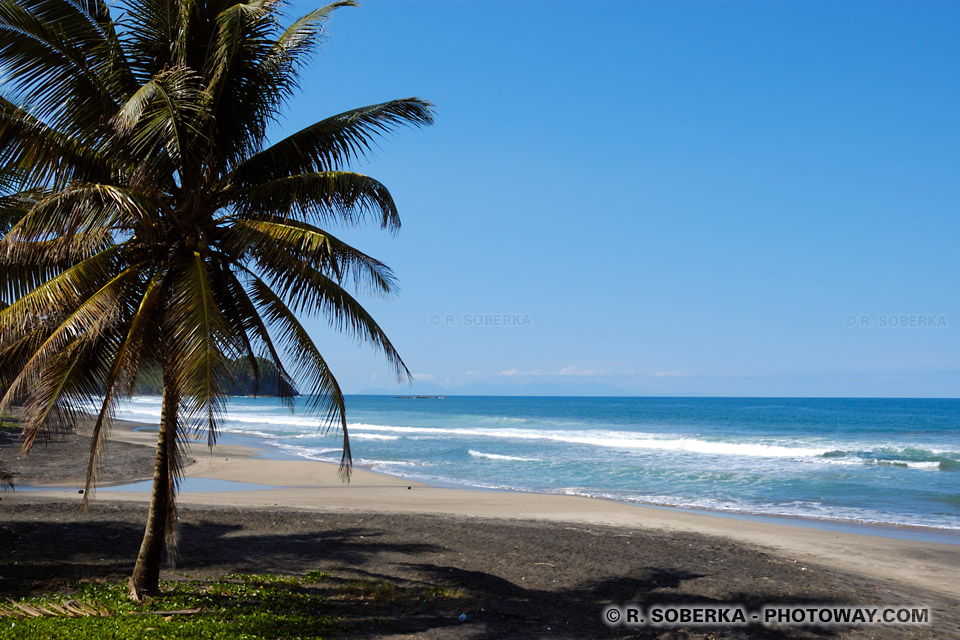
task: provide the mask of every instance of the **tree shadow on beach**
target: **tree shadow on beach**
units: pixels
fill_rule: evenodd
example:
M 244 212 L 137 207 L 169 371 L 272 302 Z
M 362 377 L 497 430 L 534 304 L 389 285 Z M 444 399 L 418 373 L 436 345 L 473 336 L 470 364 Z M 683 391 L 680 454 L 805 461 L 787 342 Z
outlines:
M 167 573 L 176 574 L 199 570 L 205 575 L 215 576 L 227 573 L 303 573 L 321 560 L 347 566 L 362 565 L 369 556 L 382 553 L 397 553 L 415 556 L 433 551 L 437 548 L 428 544 L 377 541 L 377 532 L 354 528 L 326 531 L 264 535 L 242 535 L 243 525 L 202 522 L 180 526 L 181 544 L 175 562 L 167 562 Z M 0 549 L 4 550 L 0 564 L 0 593 L 14 597 L 26 595 L 52 584 L 73 580 L 102 580 L 126 576 L 132 569 L 143 533 L 143 525 L 107 520 L 82 520 L 23 522 L 0 525 Z
M 626 628 L 605 626 L 601 617 L 608 605 L 739 604 L 753 610 L 769 604 L 835 604 L 837 592 L 819 592 L 804 586 L 797 569 L 781 568 L 781 578 L 797 588 L 783 591 L 759 586 L 754 591 L 742 589 L 744 566 L 723 560 L 725 549 L 708 545 L 698 551 L 680 538 L 676 550 L 663 544 L 627 552 L 620 545 L 605 549 L 597 532 L 553 530 L 539 540 L 530 528 L 434 522 L 428 536 L 418 529 L 405 530 L 403 517 L 359 518 L 288 512 L 224 510 L 188 514 L 191 521 L 182 523 L 180 554 L 175 567 L 165 570 L 165 579 L 216 579 L 232 573 L 265 573 L 303 575 L 310 571 L 329 572 L 318 588 L 329 590 L 325 614 L 342 617 L 347 625 L 340 637 L 385 638 L 405 634 L 442 638 L 500 637 L 713 638 L 800 639 L 846 635 L 846 630 L 751 627 Z M 86 517 L 61 504 L 51 503 L 45 506 L 31 505 L 18 520 L 16 509 L 6 511 L 0 534 L 0 595 L 15 597 L 61 588 L 71 581 L 124 581 L 131 571 L 143 531 L 143 506 L 96 504 Z M 593 572 L 565 571 L 574 557 Z M 896 629 L 883 629 L 869 638 L 897 638 Z M 781 566 L 756 553 L 764 571 Z M 360 594 L 352 599 L 337 596 L 344 592 Z
M 778 604 L 776 599 L 758 599 L 756 594 L 741 594 L 721 600 L 683 592 L 683 583 L 703 576 L 696 573 L 662 567 L 650 567 L 635 571 L 636 577 L 617 577 L 577 584 L 568 587 L 549 589 L 521 586 L 489 573 L 462 570 L 456 567 L 416 564 L 408 567 L 433 576 L 433 583 L 473 590 L 484 604 L 483 611 L 475 613 L 483 624 L 474 629 L 462 629 L 459 637 L 493 637 L 531 638 L 552 635 L 579 637 L 682 638 L 734 638 L 781 639 L 832 637 L 838 634 L 832 629 L 786 629 L 766 628 L 759 625 L 737 628 L 722 626 L 693 628 L 683 625 L 673 628 L 666 628 L 606 626 L 601 617 L 609 605 L 637 605 L 643 609 L 651 605 L 724 605 L 731 602 L 741 604 L 751 599 L 750 608 Z M 822 598 L 789 598 L 790 605 L 834 604 Z M 666 597 L 658 592 L 662 589 L 681 590 Z M 405 624 L 403 619 L 395 621 L 398 626 Z

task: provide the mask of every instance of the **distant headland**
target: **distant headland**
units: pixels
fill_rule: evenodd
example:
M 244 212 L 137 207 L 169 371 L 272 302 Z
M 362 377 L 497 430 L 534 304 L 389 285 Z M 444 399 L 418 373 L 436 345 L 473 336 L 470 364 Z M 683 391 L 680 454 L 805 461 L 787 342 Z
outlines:
M 289 383 L 280 379 L 277 369 L 271 361 L 257 357 L 258 371 L 255 372 L 248 358 L 239 358 L 228 363 L 227 370 L 220 380 L 224 394 L 230 396 L 263 396 L 267 397 L 285 395 L 300 396 L 299 392 Z M 134 391 L 135 395 L 161 395 L 163 388 L 162 374 L 156 370 L 148 370 L 140 374 Z M 280 385 L 285 385 L 287 394 L 280 394 Z

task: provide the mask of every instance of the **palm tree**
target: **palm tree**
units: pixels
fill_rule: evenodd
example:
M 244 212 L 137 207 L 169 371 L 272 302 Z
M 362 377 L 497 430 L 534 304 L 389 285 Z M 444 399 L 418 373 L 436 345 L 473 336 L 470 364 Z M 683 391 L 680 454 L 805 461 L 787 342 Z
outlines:
M 382 351 L 401 381 L 410 374 L 382 329 L 349 291 L 385 296 L 397 289 L 391 269 L 326 231 L 332 225 L 349 227 L 369 220 L 394 233 L 400 226 L 396 205 L 384 185 L 347 167 L 370 152 L 377 136 L 403 125 L 423 126 L 432 123 L 431 104 L 413 97 L 355 109 L 326 118 L 267 147 L 267 131 L 297 88 L 302 67 L 318 47 L 326 19 L 337 8 L 355 4 L 346 0 L 312 11 L 282 28 L 280 0 L 126 0 L 112 11 L 104 0 L 0 0 L 0 166 L 14 167 L 24 186 L 3 208 L 11 227 L 0 242 L 0 292 L 6 305 L 0 312 L 0 370 L 8 373 L 0 410 L 22 397 L 23 451 L 45 430 L 72 428 L 89 402 L 97 401 L 85 499 L 94 487 L 99 458 L 117 400 L 131 392 L 140 373 L 150 369 L 163 375 L 163 398 L 149 511 L 143 540 L 129 586 L 133 598 L 157 592 L 162 548 L 175 546 L 175 496 L 187 437 L 204 435 L 212 446 L 224 406 L 223 384 L 231 359 L 245 358 L 259 379 L 258 356 L 274 364 L 280 394 L 287 403 L 299 382 L 322 429 L 341 429 L 343 448 L 340 472 L 347 478 L 351 460 L 343 394 L 327 364 L 298 317 L 320 313 L 336 328 Z

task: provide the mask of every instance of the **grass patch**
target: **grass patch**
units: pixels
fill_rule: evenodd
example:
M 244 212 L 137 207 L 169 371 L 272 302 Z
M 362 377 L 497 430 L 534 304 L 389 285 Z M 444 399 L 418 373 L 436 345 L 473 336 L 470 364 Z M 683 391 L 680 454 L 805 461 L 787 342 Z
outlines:
M 87 604 L 109 612 L 106 617 L 69 617 L 0 618 L 0 638 L 74 639 L 103 638 L 233 639 L 319 637 L 344 629 L 342 621 L 325 610 L 323 598 L 316 585 L 303 578 L 233 575 L 214 582 L 187 581 L 162 583 L 162 595 L 139 604 L 130 601 L 124 584 L 73 584 L 69 592 L 48 594 L 20 601 L 29 606 L 63 605 L 72 602 Z M 199 613 L 187 615 L 170 615 L 146 613 L 199 609 Z
M 242 639 L 271 638 L 313 638 L 341 634 L 350 627 L 340 613 L 354 610 L 356 605 L 382 610 L 431 601 L 437 604 L 470 605 L 474 600 L 465 590 L 421 586 L 403 587 L 386 580 L 339 581 L 322 572 L 312 571 L 304 576 L 296 577 L 265 574 L 231 574 L 214 581 L 183 580 L 162 583 L 162 595 L 138 604 L 129 600 L 125 584 L 71 583 L 62 590 L 18 601 L 27 608 L 49 610 L 97 610 L 102 616 L 68 617 L 64 615 L 32 617 L 0 616 L 0 639 L 78 640 L 84 638 Z M 371 621 L 379 626 L 390 626 L 386 620 L 375 618 Z M 199 612 L 180 614 L 171 612 L 198 610 Z

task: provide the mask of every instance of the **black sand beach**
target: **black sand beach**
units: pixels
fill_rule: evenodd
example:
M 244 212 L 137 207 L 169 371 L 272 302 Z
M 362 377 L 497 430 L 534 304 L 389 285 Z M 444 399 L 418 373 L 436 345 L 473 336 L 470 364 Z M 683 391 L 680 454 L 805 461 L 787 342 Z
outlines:
M 345 618 L 344 638 L 489 638 L 540 637 L 575 638 L 960 638 L 959 602 L 946 594 L 920 590 L 898 581 L 896 574 L 883 581 L 795 559 L 715 535 L 537 520 L 378 512 L 374 503 L 346 513 L 318 499 L 315 508 L 182 505 L 181 510 L 181 547 L 176 566 L 165 570 L 164 579 L 209 579 L 240 572 L 301 575 L 317 570 L 331 573 L 330 585 L 358 579 L 387 580 L 401 589 L 426 586 L 462 589 L 469 596 L 465 601 L 394 604 L 329 601 L 327 613 Z M 122 494 L 100 493 L 88 512 L 83 512 L 78 498 L 61 498 L 25 491 L 4 493 L 0 502 L 0 595 L 13 598 L 62 587 L 73 580 L 122 581 L 132 568 L 145 520 L 145 505 Z M 607 604 L 741 604 L 752 610 L 766 604 L 915 604 L 931 606 L 933 623 L 925 627 L 803 628 L 746 627 L 608 628 L 600 618 Z M 76 478 L 88 450 L 82 436 L 70 436 L 67 441 L 38 447 L 26 464 L 18 464 L 19 482 L 31 484 Z M 104 475 L 111 480 L 145 478 L 153 455 L 148 446 L 112 441 Z

